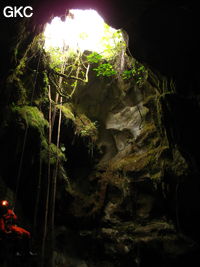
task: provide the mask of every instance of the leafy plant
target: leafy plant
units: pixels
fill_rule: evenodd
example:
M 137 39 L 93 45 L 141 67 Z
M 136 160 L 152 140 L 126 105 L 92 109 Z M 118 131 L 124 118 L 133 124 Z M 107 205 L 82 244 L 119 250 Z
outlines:
M 140 64 L 140 63 L 136 61 L 135 64 L 134 64 L 132 69 L 123 71 L 122 76 L 122 77 L 124 80 L 128 80 L 132 78 L 135 80 L 137 85 L 141 86 L 144 81 L 146 78 L 147 71 L 144 66 Z
M 60 48 L 53 48 L 49 49 L 50 56 L 50 67 L 55 71 L 57 76 L 57 80 L 55 80 L 54 85 L 57 89 L 55 89 L 59 92 L 62 85 L 62 91 L 64 95 L 72 97 L 77 89 L 80 82 L 88 82 L 88 73 L 90 69 L 91 71 L 90 65 L 93 64 L 93 71 L 95 71 L 97 77 L 101 76 L 106 77 L 110 77 L 116 75 L 124 80 L 132 79 L 139 86 L 141 86 L 146 78 L 147 71 L 146 71 L 145 67 L 136 61 L 128 63 L 129 57 L 126 53 L 126 43 L 123 38 L 122 31 L 120 30 L 116 31 L 108 25 L 104 23 L 104 34 L 101 39 L 100 44 L 103 50 L 100 52 L 89 52 L 84 53 L 80 48 L 75 51 L 69 48 L 67 50 L 66 47 Z M 86 33 L 82 32 L 79 37 L 83 40 L 88 37 Z M 129 66 L 129 69 L 123 70 L 124 66 Z M 60 78 L 58 76 L 62 77 L 62 83 Z M 55 79 L 55 76 L 52 78 Z
M 105 63 L 98 66 L 99 67 L 92 69 L 95 70 L 97 72 L 97 76 L 104 76 L 109 77 L 113 75 L 117 74 L 117 72 L 110 63 Z
M 90 54 L 86 57 L 88 62 L 91 63 L 99 63 L 102 59 L 103 58 L 102 55 L 98 54 L 100 53 L 94 52 Z
M 50 67 L 56 71 L 56 72 L 60 72 L 61 71 L 61 67 L 65 58 L 65 54 L 61 49 L 57 47 L 55 48 L 56 47 L 51 47 L 48 52 L 50 56 Z
M 124 80 L 129 79 L 133 76 L 132 74 L 132 70 L 125 70 L 124 72 L 123 70 L 122 77 Z
M 122 31 L 120 30 L 115 30 L 105 23 L 104 24 L 104 34 L 100 41 L 102 49 L 101 55 L 102 54 L 104 59 L 108 60 L 108 61 L 113 59 L 113 58 L 117 56 L 117 55 L 122 49 L 122 48 L 126 46 L 126 44 L 122 36 Z

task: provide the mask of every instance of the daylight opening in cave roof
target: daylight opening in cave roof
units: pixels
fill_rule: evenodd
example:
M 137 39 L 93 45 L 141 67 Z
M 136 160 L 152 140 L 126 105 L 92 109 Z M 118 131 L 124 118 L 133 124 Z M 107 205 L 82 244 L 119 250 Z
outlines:
M 122 32 L 113 28 L 106 24 L 101 16 L 96 11 L 91 9 L 87 10 L 71 9 L 68 13 L 64 21 L 60 17 L 56 17 L 49 23 L 46 26 L 44 34 L 45 38 L 45 43 L 44 47 L 46 51 L 51 51 L 49 50 L 53 48 L 60 49 L 64 49 L 70 51 L 76 52 L 78 51 L 83 52 L 87 50 L 94 52 L 101 53 L 101 55 L 105 57 L 109 55 L 109 50 L 115 48 L 119 42 L 123 42 Z

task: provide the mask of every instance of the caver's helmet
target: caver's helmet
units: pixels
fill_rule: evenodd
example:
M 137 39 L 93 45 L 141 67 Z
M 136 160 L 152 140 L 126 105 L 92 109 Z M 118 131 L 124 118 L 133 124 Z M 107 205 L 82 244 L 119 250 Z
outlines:
M 0 216 L 1 216 L 7 213 L 9 206 L 9 202 L 6 200 L 1 200 L 0 203 Z
M 1 201 L 0 202 L 0 206 L 5 207 L 9 207 L 9 202 L 7 200 L 3 200 Z

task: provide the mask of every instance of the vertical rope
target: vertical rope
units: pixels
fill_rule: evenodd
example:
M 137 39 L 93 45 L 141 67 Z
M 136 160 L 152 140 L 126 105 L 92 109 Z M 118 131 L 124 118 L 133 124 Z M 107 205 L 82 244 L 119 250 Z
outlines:
M 42 166 L 41 151 L 42 150 L 41 147 L 42 148 L 40 144 L 40 150 L 39 156 L 40 154 L 39 167 L 39 176 L 38 178 L 37 193 L 35 207 L 34 215 L 33 230 L 33 235 L 35 235 L 37 225 L 37 221 L 38 209 L 40 197 L 41 192 L 41 188 L 42 174 Z
M 55 238 L 54 233 L 54 229 L 55 209 L 56 193 L 57 183 L 57 179 L 59 163 L 58 151 L 57 152 L 56 159 L 56 163 L 52 178 L 52 188 L 51 203 L 52 211 L 51 209 L 50 220 L 50 224 L 51 244 L 51 262 L 50 260 L 51 267 L 54 267 L 54 257 L 53 253 L 54 249 L 54 238 Z M 61 126 L 62 112 L 60 108 L 59 113 L 58 123 L 57 134 L 57 140 L 56 144 L 57 150 L 59 149 L 60 143 L 60 132 Z M 55 119 L 56 110 L 56 106 L 55 106 L 53 115 L 52 126 L 53 127 Z M 59 79 L 59 84 L 58 84 L 61 91 L 62 92 L 61 86 L 62 84 L 63 79 L 61 76 Z M 61 73 L 64 73 L 66 62 L 65 60 L 61 68 Z M 59 95 L 57 93 L 56 98 L 57 103 L 59 99 Z M 60 105 L 62 105 L 62 97 L 60 97 Z
M 52 140 L 52 134 L 57 110 L 56 105 L 55 106 L 53 110 L 53 114 L 52 115 L 51 94 L 51 88 L 49 84 L 49 103 L 50 101 L 49 108 L 49 136 L 48 140 L 49 144 L 49 149 L 48 170 L 47 186 L 45 206 L 44 230 L 43 235 L 42 241 L 41 266 L 43 267 L 45 262 L 45 246 L 48 228 L 47 225 L 48 219 L 49 217 L 50 225 L 49 229 L 50 227 L 51 241 L 50 239 L 51 258 L 50 263 L 52 267 L 54 266 L 54 257 L 53 253 L 54 247 L 54 224 L 55 210 L 56 188 L 57 177 L 59 162 L 58 152 L 57 150 L 56 161 L 56 165 L 52 176 L 52 180 L 51 181 L 51 176 L 50 155 L 51 155 L 50 151 L 50 147 Z M 60 108 L 59 115 L 57 134 L 57 149 L 59 149 L 60 137 L 61 120 L 62 116 L 61 110 Z M 66 62 L 66 58 L 61 67 L 61 73 L 64 73 L 65 69 Z M 56 94 L 55 99 L 55 104 L 59 103 L 58 102 L 59 98 L 59 94 L 57 92 Z M 61 88 L 63 78 L 61 76 L 59 79 L 59 88 Z M 62 96 L 60 99 L 60 103 L 62 106 Z M 50 187 L 52 191 L 52 192 L 51 196 L 50 194 Z M 63 51 L 64 53 L 64 49 L 63 47 Z M 51 208 L 51 213 L 50 211 Z
M 52 191 L 51 208 L 52 206 L 50 225 L 51 223 L 51 251 L 51 258 L 52 256 L 51 262 L 51 266 L 53 267 L 55 266 L 54 257 L 53 250 L 54 252 L 54 244 L 55 236 L 54 229 L 55 211 L 56 194 L 57 184 L 57 180 L 59 164 L 59 160 L 58 151 L 57 151 L 56 161 L 56 165 L 54 171 L 52 179 Z M 62 112 L 60 108 L 59 113 L 58 127 L 57 140 L 57 145 L 56 143 L 57 150 L 59 149 L 60 143 L 60 134 L 61 126 Z M 62 106 L 62 97 L 60 97 L 60 103 Z
M 45 204 L 45 211 L 44 224 L 44 228 L 42 242 L 41 260 L 41 266 L 44 266 L 45 249 L 45 245 L 47 233 L 47 225 L 49 206 L 49 199 L 50 187 L 51 169 L 51 161 L 50 163 L 51 157 L 51 153 L 50 148 L 51 142 L 52 124 L 52 118 L 51 114 L 52 112 L 51 101 L 49 101 L 49 128 L 48 145 L 48 166 L 47 183 L 46 197 Z M 51 88 L 49 84 L 49 99 L 51 99 Z
M 17 180 L 15 194 L 13 206 L 13 211 L 15 210 L 15 206 L 16 204 L 17 198 L 19 187 L 21 174 L 22 170 L 22 166 L 24 157 L 24 154 L 26 143 L 28 131 L 28 125 L 27 123 L 25 130 L 24 138 L 22 147 L 22 151 L 20 159 L 19 167 L 18 171 Z
M 178 177 L 178 179 L 175 190 L 175 206 L 176 204 L 175 208 L 176 218 L 177 229 L 180 234 L 181 232 L 180 222 L 179 215 L 179 198 L 178 196 L 179 192 L 180 180 Z
M 19 187 L 20 181 L 22 169 L 22 166 L 24 157 L 24 153 L 26 145 L 27 137 L 28 133 L 28 129 L 29 127 L 27 122 L 25 130 L 23 143 L 22 147 L 22 151 L 20 159 L 19 167 L 18 169 L 17 180 L 15 194 L 13 206 L 13 211 L 15 208 L 16 203 Z M 43 50 L 41 48 L 38 61 L 35 75 L 33 85 L 33 89 L 32 91 L 30 105 L 32 105 L 37 81 L 39 67 Z
M 78 78 L 79 76 L 81 65 L 80 67 L 80 62 L 81 52 L 79 52 L 78 57 L 78 65 L 76 73 L 76 76 L 74 77 Z M 73 95 L 77 87 L 78 83 L 77 79 L 75 82 L 75 85 L 70 95 L 70 97 L 73 97 Z

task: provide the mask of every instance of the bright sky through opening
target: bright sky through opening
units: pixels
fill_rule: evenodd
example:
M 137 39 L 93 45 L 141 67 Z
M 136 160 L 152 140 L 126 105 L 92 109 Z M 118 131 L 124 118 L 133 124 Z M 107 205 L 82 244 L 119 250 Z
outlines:
M 78 50 L 82 52 L 87 50 L 99 53 L 103 53 L 108 47 L 113 48 L 115 47 L 117 43 L 123 40 L 122 34 L 120 33 L 117 38 L 113 38 L 113 34 L 118 31 L 111 27 L 106 24 L 101 16 L 94 10 L 90 9 L 91 10 L 70 10 L 68 15 L 63 22 L 59 17 L 55 17 L 50 24 L 48 23 L 44 32 L 45 38 L 45 43 L 44 47 L 47 52 L 51 47 L 62 49 L 64 46 L 74 51 Z

